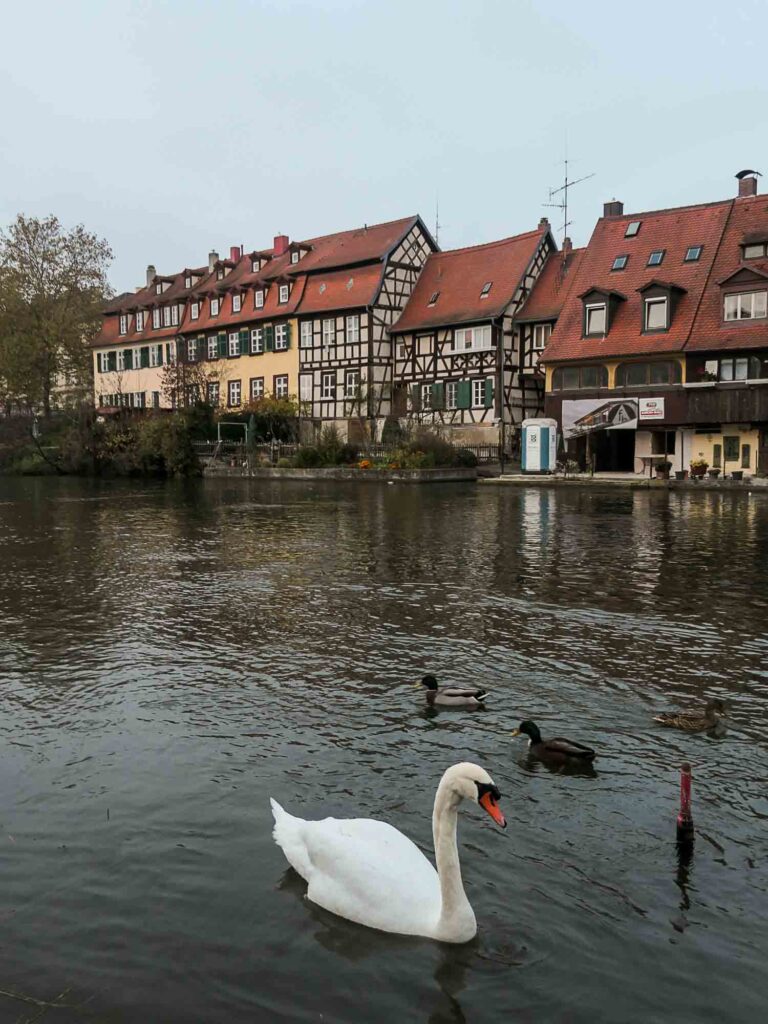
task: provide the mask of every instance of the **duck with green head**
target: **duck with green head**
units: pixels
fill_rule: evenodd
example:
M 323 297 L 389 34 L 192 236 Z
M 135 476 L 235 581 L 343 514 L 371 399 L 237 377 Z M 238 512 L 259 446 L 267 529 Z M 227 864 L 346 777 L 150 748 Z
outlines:
M 526 735 L 529 739 L 529 753 L 536 758 L 554 763 L 588 763 L 594 760 L 596 752 L 592 749 L 576 742 L 560 737 L 544 740 L 538 726 L 532 720 L 525 720 L 512 732 L 512 736 Z
M 438 686 L 437 678 L 431 674 L 426 674 L 418 685 L 424 686 L 426 690 L 426 702 L 428 706 L 457 707 L 476 709 L 484 706 L 484 702 L 489 693 L 483 688 L 479 687 Z

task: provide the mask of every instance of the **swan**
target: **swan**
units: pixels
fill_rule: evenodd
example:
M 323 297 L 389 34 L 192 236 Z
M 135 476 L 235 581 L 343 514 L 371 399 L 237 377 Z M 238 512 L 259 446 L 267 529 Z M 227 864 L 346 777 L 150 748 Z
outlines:
M 432 821 L 437 871 L 412 841 L 390 824 L 372 819 L 326 819 L 312 822 L 291 815 L 270 797 L 274 823 L 273 837 L 290 864 L 308 883 L 307 897 L 319 906 L 349 920 L 386 932 L 421 936 L 452 943 L 467 942 L 477 934 L 476 918 L 463 888 L 456 840 L 458 808 L 463 798 L 478 804 L 504 829 L 507 822 L 498 805 L 500 794 L 488 772 L 476 764 L 463 762 L 446 769 L 436 791 Z

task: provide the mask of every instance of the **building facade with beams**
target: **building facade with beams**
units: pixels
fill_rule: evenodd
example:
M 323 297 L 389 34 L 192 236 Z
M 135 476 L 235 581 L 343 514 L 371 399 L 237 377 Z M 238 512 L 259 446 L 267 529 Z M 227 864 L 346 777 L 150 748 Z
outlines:
M 620 202 L 608 203 L 575 270 L 574 279 L 542 358 L 546 368 L 546 413 L 559 421 L 568 453 L 582 465 L 608 471 L 651 474 L 657 464 L 669 462 L 675 471 L 689 471 L 691 462 L 701 460 L 722 474 L 768 472 L 768 203 L 758 192 L 757 172 L 739 172 L 737 197 L 693 206 L 626 214 Z
M 534 334 L 521 329 L 516 322 L 549 260 L 555 258 L 556 248 L 547 220 L 543 218 L 536 230 L 495 242 L 431 254 L 404 311 L 389 332 L 394 344 L 394 387 L 393 412 L 401 422 L 416 421 L 445 427 L 453 440 L 476 444 L 501 442 L 513 449 L 522 419 L 543 413 L 543 377 L 535 367 Z

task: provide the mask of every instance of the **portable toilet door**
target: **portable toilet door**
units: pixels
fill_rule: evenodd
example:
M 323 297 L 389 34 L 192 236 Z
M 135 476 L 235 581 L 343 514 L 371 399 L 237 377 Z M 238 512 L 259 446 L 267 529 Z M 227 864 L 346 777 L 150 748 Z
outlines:
M 557 445 L 557 424 L 555 420 L 547 418 L 525 420 L 522 425 L 523 438 L 521 468 L 524 473 L 545 473 L 554 471 L 556 463 Z

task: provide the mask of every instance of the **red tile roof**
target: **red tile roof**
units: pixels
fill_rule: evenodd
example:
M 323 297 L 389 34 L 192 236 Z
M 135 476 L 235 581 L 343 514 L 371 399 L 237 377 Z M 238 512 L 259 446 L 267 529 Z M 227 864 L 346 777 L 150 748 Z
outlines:
M 572 288 L 585 249 L 573 249 L 565 259 L 562 252 L 552 252 L 520 311 L 515 318 L 519 321 L 540 321 L 553 320 L 557 318 Z
M 371 265 L 335 271 L 328 273 L 316 273 L 307 277 L 304 292 L 299 310 L 299 315 L 310 314 L 339 309 L 339 310 L 365 307 L 373 302 L 379 290 L 383 266 L 377 263 Z
M 499 241 L 430 255 L 400 318 L 391 329 L 391 334 L 456 323 L 495 319 L 507 308 L 539 246 L 548 232 L 547 227 Z M 493 283 L 486 298 L 481 298 L 482 287 L 489 282 Z M 433 306 L 428 303 L 435 293 L 439 295 Z
M 755 283 L 756 288 L 765 290 L 765 282 L 757 283 L 768 270 L 768 261 L 761 259 L 742 260 L 741 245 L 753 238 L 765 239 L 768 235 L 768 195 L 759 195 L 754 197 L 740 198 L 733 201 L 732 208 L 713 268 L 710 283 L 702 300 L 690 339 L 686 347 L 688 351 L 702 351 L 768 348 L 768 319 L 724 322 L 723 317 L 723 294 L 719 282 L 725 284 L 733 274 L 743 269 L 754 271 L 759 275 Z M 749 290 L 749 284 L 745 283 L 744 290 Z
M 290 252 L 285 253 L 285 262 L 291 272 L 309 273 L 321 269 L 325 270 L 383 259 L 401 240 L 418 221 L 417 215 L 375 225 L 371 225 L 305 240 L 298 244 L 312 246 L 311 250 L 295 264 L 290 264 Z
M 560 316 L 542 357 L 544 362 L 589 359 L 681 351 L 689 339 L 699 303 L 704 293 L 733 200 L 727 200 L 703 205 L 600 218 L 582 257 Z M 686 289 L 679 296 L 669 332 L 650 335 L 642 333 L 643 298 L 638 289 L 661 274 L 671 284 Z M 583 304 L 579 297 L 593 289 L 622 292 L 628 300 L 617 303 L 608 334 L 603 338 L 582 338 Z M 703 246 L 701 257 L 697 262 L 684 262 L 686 250 L 694 244 Z M 647 266 L 649 254 L 655 250 L 666 250 L 661 265 Z M 613 260 L 620 255 L 629 255 L 625 270 L 612 271 Z M 626 226 L 634 220 L 642 223 L 636 236 L 625 238 Z

